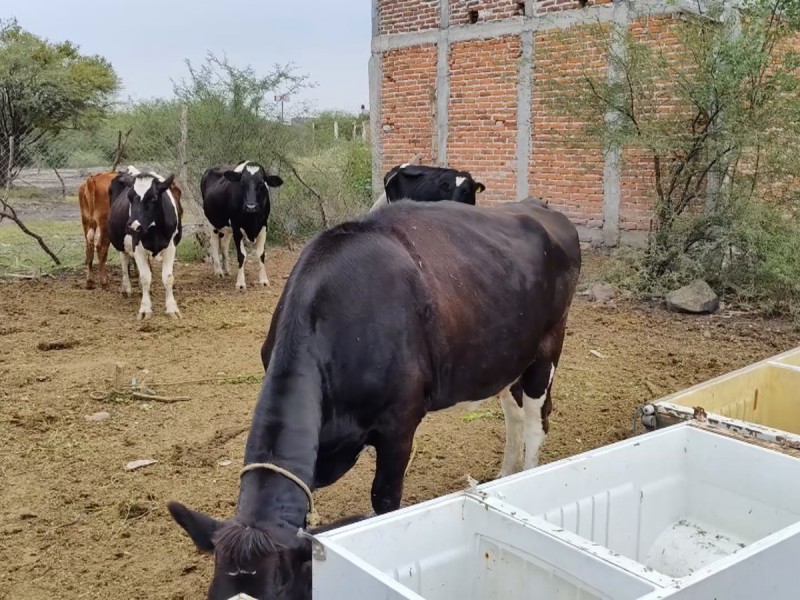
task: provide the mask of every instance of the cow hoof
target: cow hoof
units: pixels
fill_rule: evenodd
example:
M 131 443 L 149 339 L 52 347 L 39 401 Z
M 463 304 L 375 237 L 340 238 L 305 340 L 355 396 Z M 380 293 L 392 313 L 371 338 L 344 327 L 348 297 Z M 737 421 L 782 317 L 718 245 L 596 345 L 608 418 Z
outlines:
M 103 290 L 107 290 L 109 286 L 108 282 L 103 282 L 102 284 L 101 282 L 101 287 Z
M 225 273 L 221 271 L 216 271 L 215 274 L 217 278 L 221 279 L 225 277 Z
M 174 320 L 182 319 L 182 314 L 178 311 L 174 311 L 176 312 L 169 312 L 167 313 L 168 317 L 169 317 Z
M 263 287 L 269 287 L 270 285 L 269 279 L 265 281 L 259 281 L 259 285 L 260 285 Z
M 122 292 L 123 297 L 128 298 L 130 298 L 131 294 L 131 292 L 127 290 L 123 289 Z
M 246 292 L 246 286 L 244 285 L 237 285 L 236 288 L 239 291 L 243 293 Z
M 152 316 L 152 311 L 147 312 L 143 311 L 141 311 L 140 313 L 139 311 L 138 319 L 141 320 L 147 320 L 151 318 Z
M 86 282 L 86 288 L 87 290 L 91 290 L 95 288 L 95 284 L 94 281 L 88 280 Z

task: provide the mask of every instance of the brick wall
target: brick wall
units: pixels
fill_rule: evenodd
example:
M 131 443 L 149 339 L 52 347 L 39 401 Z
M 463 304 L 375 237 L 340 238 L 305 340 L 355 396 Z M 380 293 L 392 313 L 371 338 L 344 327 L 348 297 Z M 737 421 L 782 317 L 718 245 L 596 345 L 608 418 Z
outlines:
M 652 152 L 634 148 L 626 148 L 623 152 L 623 161 L 621 177 L 620 229 L 624 231 L 646 230 L 650 227 L 656 195 L 654 169 Z M 641 41 L 646 41 L 660 52 L 661 56 L 671 60 L 673 69 L 680 70 L 680 42 L 676 34 L 677 20 L 671 17 L 641 19 L 630 23 L 630 31 L 633 37 Z M 692 114 L 687 107 L 679 107 L 673 90 L 674 80 L 659 82 L 660 92 L 646 104 L 639 104 L 638 110 L 645 114 L 670 113 L 670 119 L 674 118 L 674 112 L 684 110 L 689 120 Z M 645 119 L 655 124 L 655 116 Z
M 557 107 L 559 91 L 547 89 L 575 82 L 587 71 L 604 77 L 607 70 L 606 48 L 587 30 L 585 10 L 612 0 L 538 0 L 534 1 L 535 14 L 560 13 L 557 21 L 544 16 L 541 29 L 523 35 L 522 28 L 533 22 L 531 15 L 521 16 L 526 2 L 513 0 L 377 0 L 379 46 L 393 49 L 380 51 L 377 58 L 382 71 L 371 79 L 373 86 L 380 86 L 380 120 L 376 122 L 376 176 L 420 154 L 422 164 L 434 164 L 446 152 L 446 165 L 468 170 L 488 188 L 479 198 L 480 204 L 514 200 L 520 193 L 542 197 L 599 238 L 605 225 L 612 237 L 617 226 L 622 231 L 646 231 L 650 225 L 654 195 L 652 159 L 644 151 L 625 148 L 620 171 L 605 190 L 606 169 L 615 169 L 597 141 L 589 142 L 583 134 L 589 117 L 567 116 Z M 673 17 L 645 19 L 629 24 L 635 36 L 669 48 L 676 45 Z M 521 69 L 531 70 L 530 122 L 519 122 L 518 99 L 529 93 L 520 84 Z M 415 37 L 419 34 L 439 30 L 442 1 L 450 11 L 450 31 L 440 31 L 436 43 L 449 43 L 449 53 L 440 52 L 429 36 Z M 524 36 L 534 36 L 533 62 L 526 65 L 521 59 Z M 601 31 L 610 32 L 609 17 L 621 13 L 606 10 L 593 12 L 605 19 Z M 449 97 L 437 98 L 439 81 L 449 81 Z M 609 221 L 610 216 L 619 212 L 619 221 Z M 470 26 L 472 17 L 477 10 L 477 24 Z M 436 148 L 441 141 L 446 141 L 446 149 Z M 439 121 L 448 128 L 439 133 Z M 446 106 L 446 114 L 436 114 Z M 508 27 L 495 27 L 503 21 Z
M 428 45 L 387 52 L 383 57 L 382 104 L 381 122 L 383 146 L 383 172 L 388 171 L 392 166 L 406 162 L 419 153 L 424 164 L 433 164 L 433 136 L 435 132 L 432 119 L 434 115 L 436 79 L 436 46 Z
M 439 0 L 378 0 L 379 30 L 381 34 L 391 34 L 421 31 L 438 28 L 440 19 L 440 5 Z
M 583 133 L 588 123 L 577 116 L 567 116 L 558 104 L 560 100 L 560 89 L 581 77 L 583 73 L 603 75 L 607 69 L 604 55 L 596 49 L 592 36 L 587 36 L 584 28 L 575 27 L 567 30 L 540 32 L 535 39 L 536 50 L 533 83 L 532 118 L 532 149 L 530 165 L 530 195 L 548 199 L 552 205 L 568 215 L 576 224 L 598 228 L 603 225 L 603 186 L 604 156 L 602 147 L 587 142 Z
M 520 54 L 520 38 L 510 36 L 499 39 L 458 43 L 452 45 L 450 57 L 451 88 L 449 112 L 448 161 L 452 167 L 470 169 L 488 189 L 480 197 L 481 203 L 515 200 L 516 166 L 516 142 L 517 64 Z

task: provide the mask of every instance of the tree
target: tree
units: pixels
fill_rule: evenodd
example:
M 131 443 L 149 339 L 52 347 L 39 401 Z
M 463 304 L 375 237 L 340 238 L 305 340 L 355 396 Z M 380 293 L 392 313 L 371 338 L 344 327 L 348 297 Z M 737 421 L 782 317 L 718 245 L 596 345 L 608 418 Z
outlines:
M 14 209 L 8 196 L 9 186 L 21 169 L 38 155 L 55 168 L 59 160 L 56 152 L 43 144 L 45 140 L 52 143 L 64 129 L 76 129 L 97 121 L 104 115 L 118 86 L 118 80 L 110 64 L 101 57 L 81 55 L 77 46 L 69 42 L 51 43 L 23 30 L 15 21 L 0 21 L 0 191 L 0 220 L 6 218 L 12 220 L 28 235 L 35 238 L 44 251 L 59 265 L 59 260 L 42 238 L 26 227 Z
M 723 291 L 729 290 L 760 300 L 775 300 L 776 296 L 800 298 L 800 257 L 792 256 L 800 246 L 800 199 L 795 181 L 800 179 L 800 89 L 798 47 L 800 28 L 800 3 L 795 0 L 745 0 L 736 8 L 724 1 L 702 3 L 703 13 L 673 22 L 677 45 L 663 45 L 625 29 L 610 30 L 602 25 L 595 27 L 593 37 L 608 56 L 609 73 L 584 73 L 579 86 L 559 86 L 550 108 L 586 118 L 592 123 L 582 134 L 602 141 L 608 151 L 624 149 L 647 157 L 652 169 L 654 212 L 648 247 L 640 266 L 640 285 L 645 291 L 658 292 L 687 278 L 703 276 Z
M 16 148 L 14 164 L 10 165 L 13 178 L 31 157 L 34 147 L 45 139 L 54 137 L 66 129 L 78 129 L 96 122 L 106 114 L 119 83 L 112 66 L 102 57 L 81 55 L 78 47 L 70 42 L 52 43 L 22 29 L 14 20 L 0 22 L 0 163 L 6 168 L 8 161 L 8 139 L 14 136 Z M 9 169 L 4 168 L 0 170 L 0 185 L 4 185 Z

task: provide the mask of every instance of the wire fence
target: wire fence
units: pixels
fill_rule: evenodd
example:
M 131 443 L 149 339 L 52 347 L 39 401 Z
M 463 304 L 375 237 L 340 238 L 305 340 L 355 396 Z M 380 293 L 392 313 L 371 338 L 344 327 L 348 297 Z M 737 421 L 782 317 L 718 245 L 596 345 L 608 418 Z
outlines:
M 271 191 L 270 241 L 294 246 L 323 228 L 362 213 L 371 203 L 371 154 L 364 125 L 348 125 L 346 136 L 337 125 L 328 131 L 307 122 L 296 124 L 265 124 L 262 130 L 255 130 L 252 123 L 219 123 L 203 113 L 193 121 L 191 111 L 184 107 L 157 128 L 150 123 L 143 127 L 134 122 L 124 130 L 106 131 L 88 136 L 42 134 L 36 131 L 0 140 L 0 268 L 1 272 L 25 267 L 14 260 L 18 239 L 9 227 L 14 221 L 31 222 L 31 230 L 41 229 L 43 241 L 54 240 L 54 252 L 65 265 L 78 266 L 83 243 L 77 190 L 90 174 L 131 166 L 166 176 L 173 173 L 182 192 L 183 223 L 186 237 L 202 251 L 205 247 L 206 220 L 202 208 L 200 181 L 203 171 L 216 164 L 236 164 L 242 160 L 256 160 L 284 180 L 284 185 Z

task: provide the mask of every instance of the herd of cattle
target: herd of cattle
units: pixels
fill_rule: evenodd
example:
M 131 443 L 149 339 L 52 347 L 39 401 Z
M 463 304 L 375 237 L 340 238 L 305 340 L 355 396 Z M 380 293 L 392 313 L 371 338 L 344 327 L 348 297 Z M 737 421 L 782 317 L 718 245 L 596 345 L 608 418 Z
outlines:
M 476 195 L 486 188 L 464 171 L 402 164 L 385 175 L 384 193 L 367 214 L 323 231 L 305 245 L 285 285 L 260 352 L 265 373 L 248 436 L 235 516 L 223 522 L 171 501 L 168 511 L 200 549 L 216 557 L 208 598 L 226 600 L 242 593 L 258 599 L 303 600 L 311 599 L 311 547 L 307 531 L 314 489 L 333 484 L 352 468 L 367 445 L 376 450 L 376 467 L 370 499 L 376 515 L 399 508 L 416 429 L 427 412 L 499 396 L 505 416 L 506 442 L 500 477 L 536 466 L 552 409 L 551 392 L 581 266 L 581 253 L 577 231 L 567 218 L 536 199 L 476 207 Z M 79 189 L 86 243 L 87 285 L 93 285 L 92 256 L 98 252 L 101 285 L 109 283 L 104 263 L 110 243 L 123 257 L 123 291 L 129 294 L 128 261 L 133 256 L 143 290 L 139 318 L 151 316 L 149 258 L 161 255 L 167 314 L 180 316 L 172 291 L 175 249 L 181 238 L 181 192 L 172 179 L 130 167 L 124 172 L 93 175 Z M 245 238 L 254 243 L 260 261 L 258 283 L 268 285 L 264 252 L 271 189 L 284 183 L 256 162 L 246 161 L 235 167 L 212 167 L 202 177 L 203 208 L 210 224 L 213 270 L 219 277 L 229 273 L 228 245 L 234 239 L 239 267 L 235 287 L 244 290 Z

